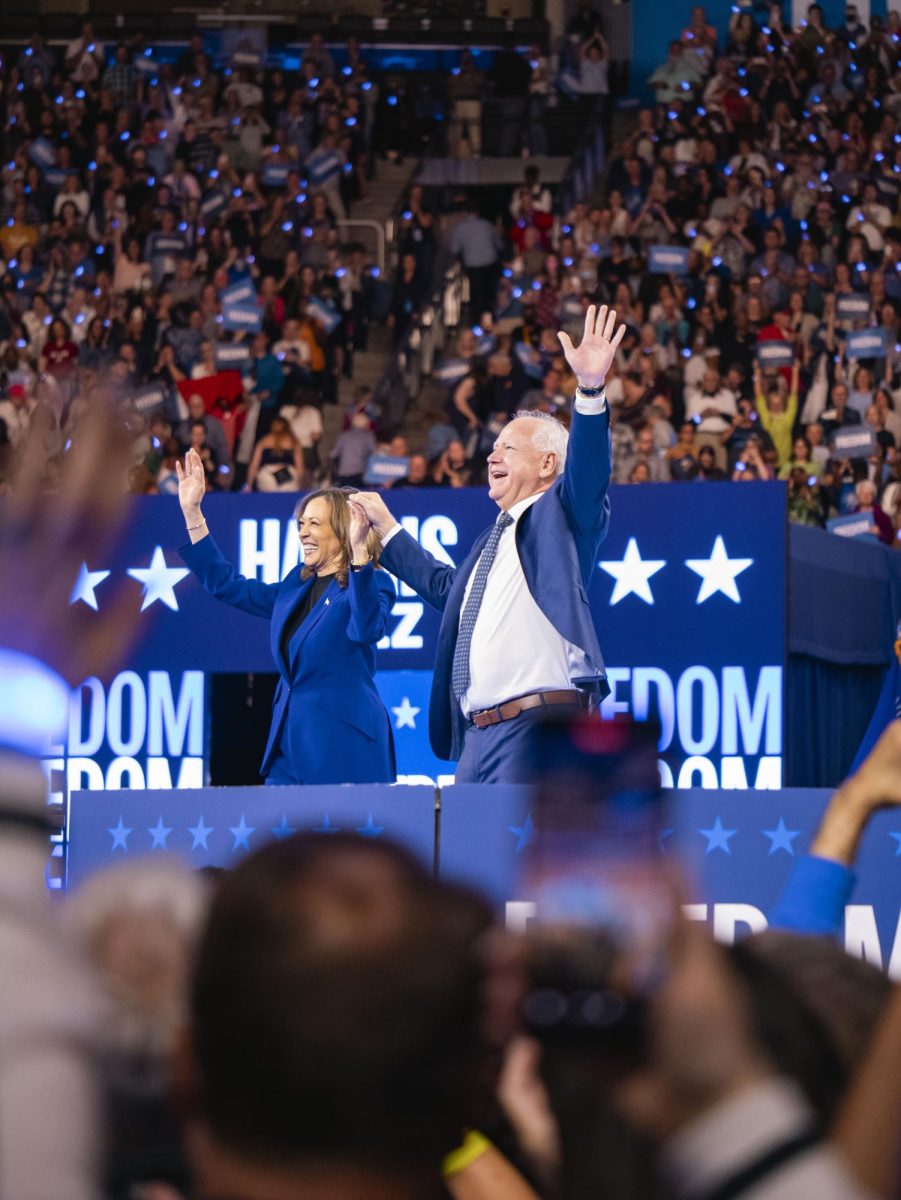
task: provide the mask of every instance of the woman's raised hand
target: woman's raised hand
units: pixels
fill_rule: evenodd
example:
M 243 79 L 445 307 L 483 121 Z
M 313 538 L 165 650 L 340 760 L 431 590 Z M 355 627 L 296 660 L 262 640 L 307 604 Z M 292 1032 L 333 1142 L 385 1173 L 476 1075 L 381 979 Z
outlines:
M 198 512 L 206 491 L 206 477 L 202 461 L 196 450 L 190 449 L 186 454 L 184 468 L 177 460 L 176 465 L 179 499 L 182 510 L 185 515 L 194 514 Z

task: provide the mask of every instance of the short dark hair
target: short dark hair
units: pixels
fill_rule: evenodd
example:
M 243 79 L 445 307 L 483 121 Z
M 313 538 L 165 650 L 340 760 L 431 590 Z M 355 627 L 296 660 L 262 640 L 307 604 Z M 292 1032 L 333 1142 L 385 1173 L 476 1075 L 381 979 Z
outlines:
M 312 1161 L 334 1161 L 399 1173 L 436 1172 L 472 1120 L 485 1060 L 481 1041 L 483 974 L 476 941 L 491 923 L 490 909 L 471 893 L 438 882 L 407 851 L 388 843 L 340 833 L 330 836 L 303 834 L 269 844 L 226 875 L 217 890 L 196 962 L 192 1001 L 202 1114 L 217 1139 L 238 1154 L 290 1168 Z

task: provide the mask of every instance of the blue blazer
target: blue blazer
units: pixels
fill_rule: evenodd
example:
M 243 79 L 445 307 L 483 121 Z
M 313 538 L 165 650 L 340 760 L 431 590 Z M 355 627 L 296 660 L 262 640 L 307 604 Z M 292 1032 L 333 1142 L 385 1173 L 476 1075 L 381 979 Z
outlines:
M 287 621 L 312 586 L 312 579 L 303 582 L 299 565 L 280 583 L 268 584 L 240 577 L 209 536 L 178 549 L 185 563 L 213 596 L 246 612 L 270 619 L 272 653 L 280 674 L 274 698 L 272 723 L 260 773 L 266 776 L 280 750 L 286 754 L 299 784 L 394 782 L 396 773 L 393 736 L 390 719 L 375 687 L 376 643 L 386 634 L 395 588 L 387 574 L 370 566 L 350 574 L 346 589 L 333 580 L 292 639 L 285 658 L 280 644 Z
M 609 412 L 596 415 L 573 413 L 565 470 L 548 491 L 523 514 L 516 527 L 516 544 L 526 581 L 534 600 L 561 635 L 584 652 L 592 674 L 575 682 L 601 699 L 609 693 L 603 660 L 586 593 L 596 564 L 599 547 L 609 528 L 610 510 L 608 491 L 612 467 Z M 466 584 L 490 532 L 490 528 L 479 537 L 459 567 L 448 567 L 426 551 L 404 530 L 395 534 L 384 548 L 381 562 L 442 614 L 430 702 L 429 725 L 431 748 L 440 759 L 458 760 L 467 724 L 452 688 L 452 669 L 457 633 Z

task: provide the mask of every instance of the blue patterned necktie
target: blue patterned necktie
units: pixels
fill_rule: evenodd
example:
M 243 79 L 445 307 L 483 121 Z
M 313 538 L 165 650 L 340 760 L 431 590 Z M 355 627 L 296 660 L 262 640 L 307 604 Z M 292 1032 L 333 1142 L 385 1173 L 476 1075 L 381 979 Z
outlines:
M 462 615 L 457 637 L 452 670 L 452 682 L 454 694 L 459 702 L 470 687 L 470 653 L 472 637 L 483 599 L 489 574 L 496 556 L 501 537 L 505 529 L 513 523 L 513 518 L 505 512 L 500 514 L 486 541 L 479 558 L 471 588 Z

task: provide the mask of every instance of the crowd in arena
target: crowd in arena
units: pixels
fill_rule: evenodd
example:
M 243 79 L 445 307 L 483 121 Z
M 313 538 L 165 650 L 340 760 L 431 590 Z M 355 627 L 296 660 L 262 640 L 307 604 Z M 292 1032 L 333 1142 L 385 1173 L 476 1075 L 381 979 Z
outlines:
M 316 34 L 294 73 L 210 59 L 199 36 L 175 62 L 157 62 L 146 39 L 103 49 L 89 24 L 58 54 L 37 35 L 0 72 L 3 142 L 0 302 L 0 488 L 13 486 L 17 446 L 38 406 L 52 414 L 46 449 L 51 480 L 97 387 L 112 384 L 128 397 L 135 449 L 131 491 L 174 493 L 176 458 L 192 446 L 202 453 L 211 490 L 297 490 L 325 477 L 359 485 L 375 452 L 409 463 L 395 486 L 462 486 L 483 481 L 485 456 L 502 424 L 520 407 L 567 415 L 574 388 L 556 338 L 558 327 L 578 329 L 589 302 L 607 302 L 630 324 L 606 393 L 614 411 L 614 481 L 786 480 L 791 520 L 817 526 L 846 513 L 870 513 L 872 534 L 893 545 L 901 518 L 901 336 L 896 308 L 901 297 L 901 98 L 898 15 L 861 24 L 851 4 L 842 27 L 828 30 L 815 3 L 799 30 L 789 29 L 775 8 L 767 25 L 742 8 L 721 40 L 699 7 L 647 84 L 657 102 L 620 121 L 599 197 L 562 213 L 536 167 L 527 168 L 502 218 L 485 219 L 475 191 L 455 197 L 446 211 L 418 184 L 408 191 L 396 231 L 397 270 L 390 285 L 361 244 L 342 234 L 338 223 L 364 195 L 376 156 L 411 151 L 401 85 L 375 79 L 353 41 L 341 68 Z M 359 387 L 343 415 L 344 433 L 323 454 L 323 405 L 333 403 L 374 320 L 389 326 L 397 349 L 430 293 L 442 243 L 462 265 L 468 296 L 456 341 L 433 373 L 445 399 L 421 445 L 396 417 L 388 427 L 369 389 Z M 572 19 L 559 56 L 518 57 L 527 147 L 540 153 L 548 99 L 606 49 L 598 16 L 584 3 Z M 466 52 L 447 87 L 448 151 L 478 155 L 484 74 Z

